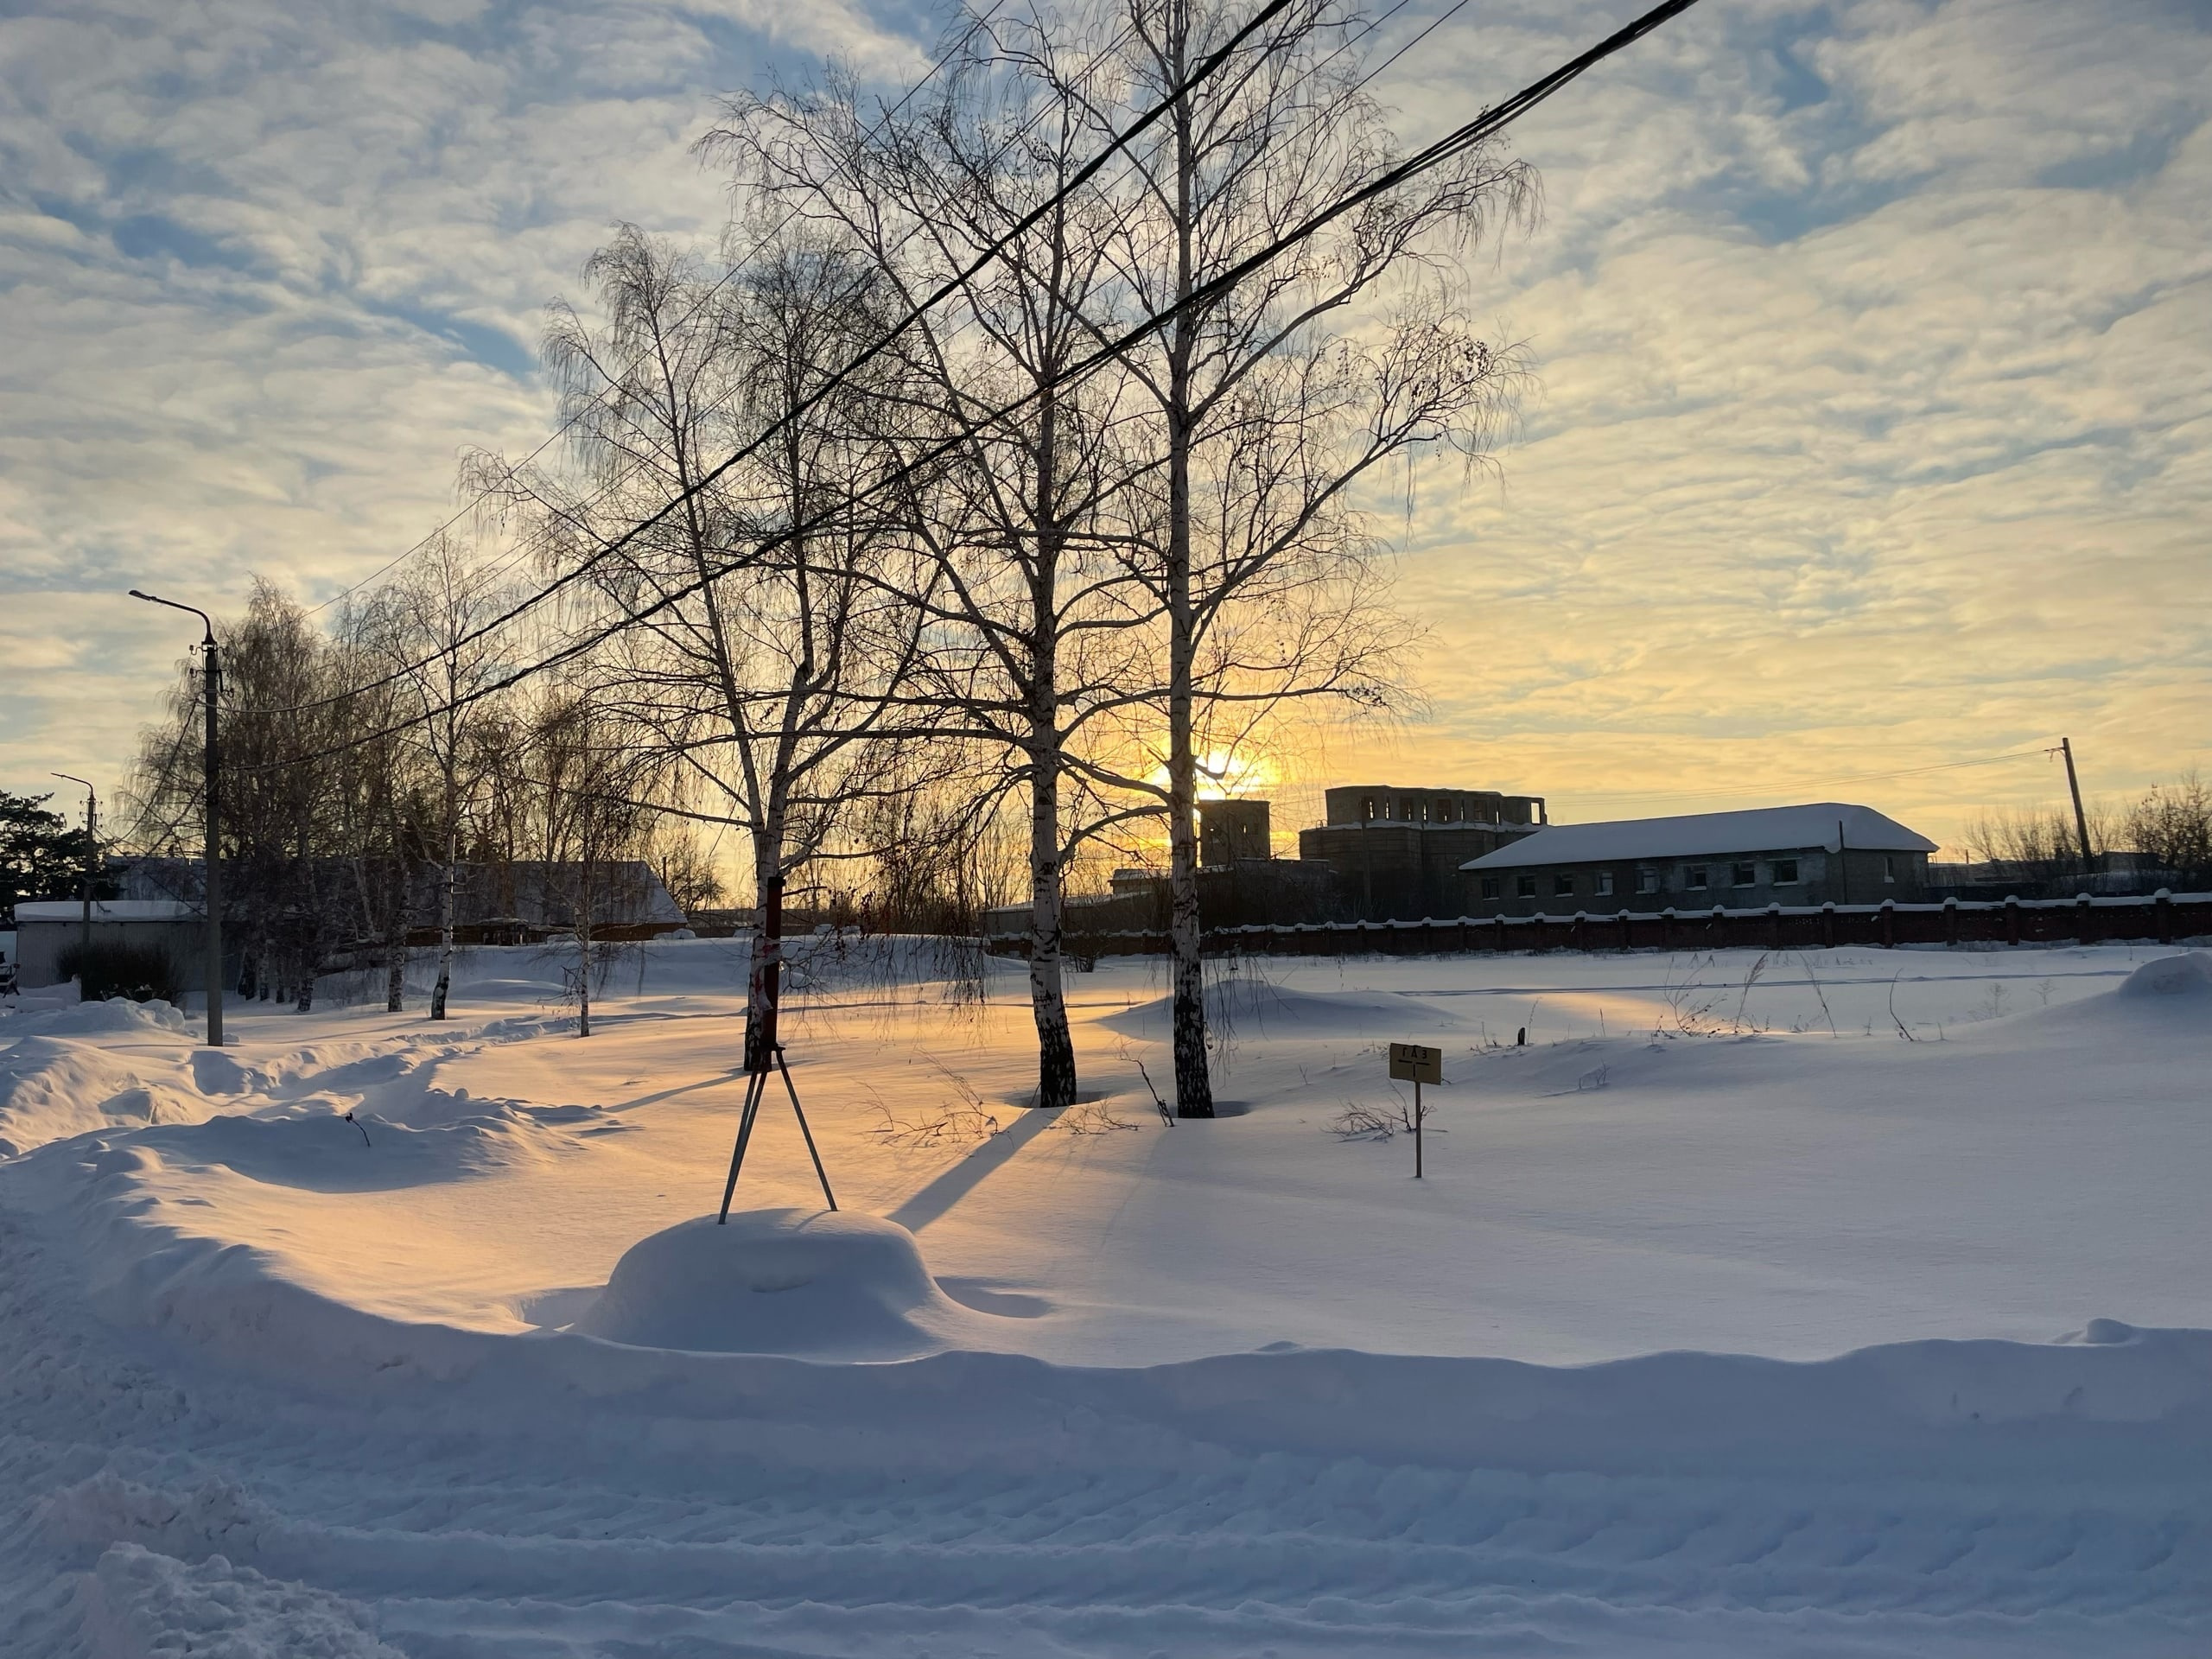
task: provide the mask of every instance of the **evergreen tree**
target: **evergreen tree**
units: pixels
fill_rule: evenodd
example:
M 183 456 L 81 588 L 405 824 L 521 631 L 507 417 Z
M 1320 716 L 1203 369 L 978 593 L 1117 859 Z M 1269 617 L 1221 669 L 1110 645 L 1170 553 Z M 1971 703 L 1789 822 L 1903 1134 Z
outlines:
M 15 907 L 19 901 L 77 896 L 94 849 L 84 829 L 69 827 L 62 816 L 44 807 L 51 794 L 27 796 L 0 790 L 0 921 L 13 926 Z

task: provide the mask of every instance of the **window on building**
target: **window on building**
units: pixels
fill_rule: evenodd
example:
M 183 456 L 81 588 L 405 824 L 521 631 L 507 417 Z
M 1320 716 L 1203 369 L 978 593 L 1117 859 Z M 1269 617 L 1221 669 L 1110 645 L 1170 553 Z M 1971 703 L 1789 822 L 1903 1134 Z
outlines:
M 1485 900 L 1495 900 L 1501 897 L 1501 878 L 1495 876 L 1484 876 L 1480 879 L 1480 896 Z
M 1637 870 L 1637 892 L 1646 895 L 1660 892 L 1660 873 L 1655 868 L 1643 868 Z
M 1693 866 L 1685 868 L 1683 887 L 1688 891 L 1705 891 L 1708 886 L 1708 873 L 1706 866 Z
M 1897 880 L 1895 859 L 1893 855 L 1885 855 L 1883 859 L 1884 880 L 1885 883 L 1895 883 Z
M 1516 878 L 1516 897 L 1529 899 L 1536 896 L 1536 877 L 1533 874 L 1522 874 Z
M 1453 816 L 1452 804 L 1449 798 L 1439 798 L 1434 804 L 1433 814 L 1433 821 L 1440 823 L 1447 823 L 1452 821 Z
M 1736 861 L 1732 864 L 1732 886 L 1741 887 L 1753 886 L 1757 880 L 1756 865 L 1751 861 Z
M 1377 817 L 1376 798 L 1365 797 L 1362 800 L 1362 816 L 1364 820 L 1372 821 Z
M 1554 874 L 1554 896 L 1571 896 L 1576 892 L 1576 879 L 1573 874 L 1567 873 Z
M 1800 880 L 1799 862 L 1795 859 L 1776 859 L 1773 864 L 1773 883 L 1777 886 L 1797 884 Z
M 1595 877 L 1595 893 L 1598 897 L 1611 897 L 1614 892 L 1614 875 L 1611 871 L 1599 872 Z

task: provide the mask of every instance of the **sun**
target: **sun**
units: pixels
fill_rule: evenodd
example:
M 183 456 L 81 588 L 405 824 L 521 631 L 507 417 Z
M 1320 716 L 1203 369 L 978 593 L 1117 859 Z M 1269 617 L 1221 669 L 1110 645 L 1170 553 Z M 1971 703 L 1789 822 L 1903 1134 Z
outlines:
M 1231 752 L 1211 752 L 1201 758 L 1198 764 L 1199 779 L 1198 793 L 1201 799 L 1218 799 L 1248 796 L 1264 792 L 1279 780 L 1280 772 L 1273 759 L 1263 754 L 1246 754 Z
M 1263 793 L 1281 780 L 1281 768 L 1274 759 L 1266 755 L 1230 751 L 1210 751 L 1198 760 L 1197 798 L 1205 800 L 1245 798 Z M 1164 791 L 1171 781 L 1165 764 L 1154 766 L 1150 775 L 1151 784 Z

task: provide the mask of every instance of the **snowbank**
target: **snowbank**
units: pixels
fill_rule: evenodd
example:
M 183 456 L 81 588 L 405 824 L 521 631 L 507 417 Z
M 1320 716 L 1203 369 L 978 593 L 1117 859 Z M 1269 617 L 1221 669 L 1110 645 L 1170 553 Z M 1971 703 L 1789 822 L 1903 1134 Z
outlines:
M 11 1157 L 48 1142 L 98 1129 L 194 1122 L 209 1115 L 209 1103 L 174 1064 L 54 1036 L 30 1035 L 0 1052 L 0 1158 Z
M 1699 1352 L 1662 1353 L 1584 1366 L 1297 1348 L 1120 1369 L 1061 1365 L 957 1340 L 1002 1322 L 947 1304 L 901 1230 L 861 1217 L 772 1211 L 719 1229 L 704 1217 L 643 1241 L 573 1332 L 512 1335 L 392 1319 L 291 1281 L 267 1253 L 126 1224 L 129 1201 L 114 1188 L 107 1227 L 78 1234 L 101 1313 L 187 1342 L 226 1369 L 307 1387 L 361 1408 L 432 1412 L 455 1429 L 551 1444 L 590 1442 L 600 1458 L 726 1445 L 733 1433 L 766 1457 L 863 1459 L 874 1467 L 1022 1469 L 1071 1455 L 1135 1467 L 1180 1465 L 1199 1447 L 1393 1465 L 1728 1479 L 2212 1480 L 2212 1331 L 2139 1329 L 2106 1319 L 2057 1343 L 1942 1340 L 1883 1344 L 1811 1363 Z
M 17 1039 L 34 1035 L 73 1037 L 148 1033 L 181 1033 L 188 1028 L 184 1014 L 164 1001 L 155 999 L 142 1003 L 118 997 L 94 1002 L 75 1002 L 56 1007 L 29 1007 L 0 1017 L 0 1040 Z
M 779 1209 L 733 1213 L 725 1225 L 710 1217 L 696 1218 L 645 1239 L 625 1253 L 599 1300 L 574 1325 L 576 1331 L 624 1344 L 709 1352 L 783 1354 L 820 1358 L 878 1359 L 905 1357 L 943 1349 L 980 1318 L 947 1298 L 927 1272 L 912 1234 L 895 1224 L 847 1211 Z
M 2116 990 L 2114 995 L 2133 1000 L 2168 999 L 2200 1005 L 2212 1001 L 2212 954 L 2194 952 L 2152 960 L 2134 969 Z

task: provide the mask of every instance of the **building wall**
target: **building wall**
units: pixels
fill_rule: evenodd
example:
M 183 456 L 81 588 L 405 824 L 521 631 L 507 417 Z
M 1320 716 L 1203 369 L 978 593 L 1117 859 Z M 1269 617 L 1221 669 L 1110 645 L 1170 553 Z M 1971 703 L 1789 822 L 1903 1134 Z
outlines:
M 1269 803 L 1261 799 L 1219 799 L 1201 801 L 1198 806 L 1201 865 L 1224 868 L 1241 860 L 1264 860 L 1272 856 Z
M 1473 916 L 1592 913 L 1761 907 L 1921 901 L 1927 893 L 1927 855 L 1920 852 L 1885 853 L 1849 849 L 1843 855 L 1819 848 L 1647 861 L 1613 861 L 1465 873 L 1464 913 Z M 1750 880 L 1738 881 L 1739 866 L 1749 866 Z M 1796 880 L 1783 879 L 1793 862 Z
M 1460 866 L 1529 832 L 1523 827 L 1486 823 L 1418 824 L 1402 821 L 1326 824 L 1300 831 L 1300 861 L 1325 863 L 1335 871 L 1346 912 L 1344 919 L 1381 920 L 1452 917 L 1463 912 L 1465 886 Z
M 165 949 L 175 964 L 180 982 L 198 988 L 204 975 L 201 961 L 201 925 L 197 919 L 94 921 L 90 931 L 93 944 Z M 60 954 L 84 938 L 81 921 L 23 920 L 17 926 L 18 982 L 22 988 L 32 989 L 61 983 Z

